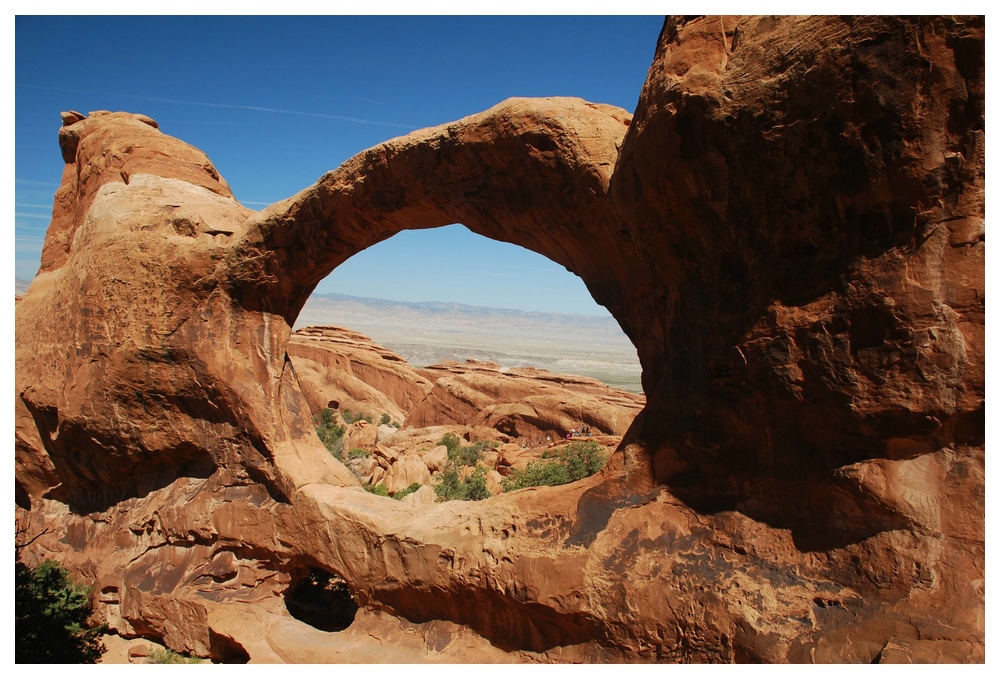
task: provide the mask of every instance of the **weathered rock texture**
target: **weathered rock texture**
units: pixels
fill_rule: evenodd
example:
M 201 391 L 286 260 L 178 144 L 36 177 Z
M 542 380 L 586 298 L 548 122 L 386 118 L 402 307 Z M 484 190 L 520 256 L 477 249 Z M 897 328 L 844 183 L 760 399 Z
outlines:
M 318 413 L 322 408 L 345 409 L 378 417 L 385 413 L 398 422 L 405 420 L 407 413 L 431 391 L 433 385 L 415 370 L 398 354 L 374 343 L 368 337 L 348 329 L 331 326 L 318 326 L 300 329 L 292 334 L 288 346 L 288 353 L 292 360 L 303 393 L 313 413 Z
M 446 423 L 492 428 L 511 437 L 563 437 L 572 430 L 586 424 L 596 433 L 623 435 L 645 403 L 642 397 L 611 387 L 591 378 L 553 373 L 533 368 L 515 368 L 503 371 L 498 364 L 470 360 L 463 363 L 450 361 L 416 370 L 434 385 L 431 391 L 407 416 L 406 425 L 417 427 Z
M 623 435 L 644 404 L 643 397 L 609 387 L 594 379 L 529 368 L 502 370 L 498 364 L 470 360 L 464 363 L 450 361 L 425 368 L 412 368 L 403 358 L 357 332 L 333 326 L 303 328 L 293 333 L 287 348 L 302 390 L 313 414 L 326 407 L 348 409 L 377 417 L 384 413 L 407 426 L 419 428 L 448 424 L 491 428 L 513 437 L 563 436 L 586 423 L 596 433 Z
M 488 659 L 487 648 L 513 659 L 723 661 L 981 661 L 984 656 L 984 21 L 980 18 L 728 18 L 667 19 L 634 119 L 621 110 L 570 99 L 512 100 L 454 123 L 410 134 L 361 153 L 302 193 L 256 214 L 237 205 L 206 157 L 131 114 L 68 115 L 59 138 L 67 165 L 37 278 L 16 308 L 16 459 L 18 518 L 29 530 L 54 529 L 25 550 L 33 559 L 51 555 L 97 586 L 102 614 L 121 632 L 159 638 L 175 649 L 262 660 L 370 659 L 372 645 L 337 655 L 366 625 L 397 629 L 392 659 Z M 524 490 L 479 503 L 412 505 L 366 494 L 319 443 L 287 353 L 291 323 L 315 284 L 348 256 L 400 230 L 452 223 L 538 251 L 577 273 L 638 346 L 647 404 L 604 473 L 565 487 Z M 362 610 L 347 632 L 305 634 L 284 609 L 282 594 L 316 565 L 342 575 Z

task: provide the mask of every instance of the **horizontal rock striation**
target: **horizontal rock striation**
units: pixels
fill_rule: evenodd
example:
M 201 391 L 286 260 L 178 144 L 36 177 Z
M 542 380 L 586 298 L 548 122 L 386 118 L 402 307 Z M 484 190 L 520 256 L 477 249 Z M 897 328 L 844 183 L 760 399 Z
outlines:
M 377 417 L 384 413 L 390 415 L 391 419 L 400 422 L 406 418 L 406 414 L 425 398 L 432 388 L 431 383 L 410 366 L 400 355 L 372 342 L 368 337 L 347 329 L 333 326 L 318 326 L 300 329 L 292 334 L 288 346 L 288 353 L 293 362 L 304 395 L 313 413 L 319 413 L 323 408 L 344 409 Z
M 984 659 L 985 333 L 984 22 L 981 17 L 701 17 L 667 19 L 635 114 L 574 99 L 515 99 L 450 124 L 412 133 L 362 152 L 300 194 L 256 214 L 238 204 L 204 154 L 160 132 L 149 118 L 119 113 L 65 114 L 59 142 L 66 165 L 37 277 L 16 307 L 15 434 L 17 520 L 30 536 L 50 530 L 21 552 L 31 561 L 53 556 L 94 586 L 99 613 L 123 635 L 141 635 L 220 660 L 331 661 L 379 657 L 364 630 L 400 641 L 386 657 L 395 660 L 608 660 L 820 662 L 980 661 Z M 399 231 L 454 223 L 541 253 L 578 274 L 637 346 L 647 402 L 604 472 L 571 485 L 515 491 L 486 501 L 415 505 L 367 494 L 319 442 L 290 354 L 291 324 L 316 283 L 351 255 Z M 345 632 L 320 632 L 290 617 L 284 599 L 315 567 L 342 577 L 360 611 Z
M 594 433 L 620 436 L 625 433 L 644 404 L 643 397 L 610 387 L 592 378 L 558 374 L 532 368 L 517 368 L 502 370 L 498 364 L 473 361 L 462 363 L 451 361 L 416 370 L 434 385 L 428 394 L 407 416 L 406 425 L 421 427 L 449 423 L 494 429 L 513 438 L 563 438 L 573 430 L 588 425 Z

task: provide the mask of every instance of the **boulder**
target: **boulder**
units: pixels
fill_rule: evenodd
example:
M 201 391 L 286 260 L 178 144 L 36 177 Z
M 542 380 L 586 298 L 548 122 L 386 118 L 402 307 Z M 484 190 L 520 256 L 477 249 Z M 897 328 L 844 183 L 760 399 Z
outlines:
M 383 441 L 389 438 L 395 434 L 398 430 L 398 428 L 387 425 L 378 425 L 377 429 L 378 433 L 377 441 Z
M 436 495 L 433 489 L 430 485 L 424 485 L 416 491 L 403 498 L 400 502 L 409 505 L 433 505 L 436 501 Z
M 431 476 L 427 466 L 417 456 L 407 456 L 394 462 L 391 469 L 391 477 L 387 484 L 387 488 L 391 494 L 404 490 L 415 482 L 425 486 L 431 484 Z
M 375 449 L 378 438 L 378 431 L 376 426 L 364 421 L 358 421 L 346 426 L 346 430 L 343 438 L 345 451 L 355 448 L 361 448 L 367 450 L 371 450 Z
M 432 472 L 442 471 L 448 463 L 448 449 L 442 445 L 435 447 L 421 456 L 422 460 L 428 469 Z

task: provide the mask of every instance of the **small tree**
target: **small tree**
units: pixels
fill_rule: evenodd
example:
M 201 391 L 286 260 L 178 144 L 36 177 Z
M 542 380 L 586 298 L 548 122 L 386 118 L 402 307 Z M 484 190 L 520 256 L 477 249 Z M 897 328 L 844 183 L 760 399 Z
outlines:
M 450 432 L 443 435 L 441 439 L 437 443 L 437 445 L 443 445 L 448 449 L 449 459 L 453 459 L 455 455 L 457 455 L 461 447 L 461 439 L 455 434 Z
M 535 460 L 529 463 L 523 471 L 512 470 L 502 483 L 502 487 L 505 492 L 533 486 L 560 485 L 573 482 L 592 475 L 601 470 L 606 462 L 606 457 L 601 446 L 594 441 L 572 443 L 554 456 L 543 455 L 543 460 Z
M 107 631 L 106 625 L 91 627 L 86 623 L 92 612 L 89 588 L 75 583 L 57 562 L 48 559 L 33 570 L 17 560 L 15 564 L 15 663 L 95 663 L 106 650 L 99 637 Z
M 443 471 L 440 482 L 433 488 L 437 497 L 440 501 L 461 500 L 483 500 L 491 496 L 486 484 L 485 469 L 477 466 L 465 481 L 460 480 L 458 468 L 454 462 L 450 462 Z
M 325 446 L 331 453 L 334 457 L 343 462 L 342 450 L 343 446 L 343 439 L 346 429 L 343 425 L 337 425 L 332 409 L 327 408 L 323 408 L 319 415 L 314 418 L 314 425 L 318 436 Z

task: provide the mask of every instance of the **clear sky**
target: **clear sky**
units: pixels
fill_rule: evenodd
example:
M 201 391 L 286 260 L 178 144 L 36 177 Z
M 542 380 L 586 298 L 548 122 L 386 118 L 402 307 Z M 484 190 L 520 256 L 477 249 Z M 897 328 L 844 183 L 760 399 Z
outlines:
M 445 123 L 488 108 L 510 96 L 575 96 L 634 110 L 664 19 L 660 16 L 608 17 L 88 17 L 20 16 L 15 19 L 15 261 L 17 278 L 31 279 L 38 267 L 40 248 L 63 166 L 57 143 L 60 111 L 122 110 L 150 114 L 165 132 L 205 150 L 243 204 L 256 210 L 298 192 L 359 151 L 415 129 Z M 429 231 L 405 232 L 354 257 L 319 285 L 317 291 L 413 301 L 440 301 L 566 313 L 607 314 L 589 296 L 581 281 L 557 264 L 522 248 L 487 240 L 457 225 Z

